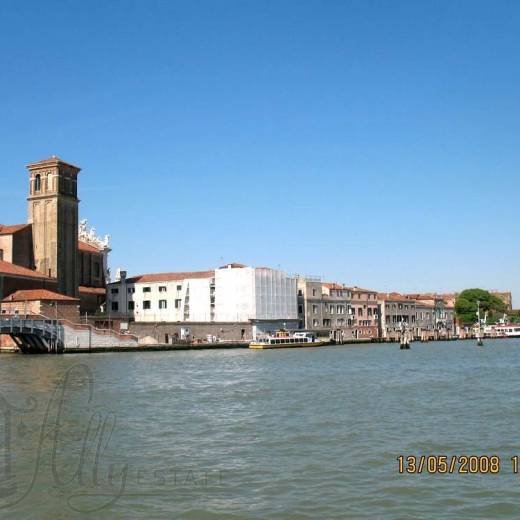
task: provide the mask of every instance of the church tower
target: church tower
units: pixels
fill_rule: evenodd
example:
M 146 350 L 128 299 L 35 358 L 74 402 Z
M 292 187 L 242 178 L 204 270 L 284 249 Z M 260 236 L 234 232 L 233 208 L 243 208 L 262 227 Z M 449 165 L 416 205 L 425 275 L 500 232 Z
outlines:
M 51 158 L 27 165 L 29 172 L 28 223 L 32 225 L 34 256 L 36 270 L 57 279 L 59 292 L 74 297 L 78 297 L 78 217 L 77 178 L 80 168 L 67 163 L 52 155 Z

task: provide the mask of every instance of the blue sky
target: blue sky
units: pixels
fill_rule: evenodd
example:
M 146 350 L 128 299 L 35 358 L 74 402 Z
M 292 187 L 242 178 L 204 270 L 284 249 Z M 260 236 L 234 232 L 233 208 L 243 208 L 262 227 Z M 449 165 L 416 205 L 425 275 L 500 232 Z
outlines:
M 292 273 L 322 275 L 327 279 L 383 290 L 457 290 L 475 286 L 512 291 L 520 306 L 519 220 L 520 168 L 520 3 L 515 1 L 206 1 L 69 1 L 23 2 L 5 0 L 0 3 L 0 75 L 1 223 L 25 222 L 26 163 L 55 155 L 80 166 L 80 214 L 102 233 L 112 235 L 111 267 L 125 267 L 130 273 L 204 269 L 232 261 L 283 268 Z

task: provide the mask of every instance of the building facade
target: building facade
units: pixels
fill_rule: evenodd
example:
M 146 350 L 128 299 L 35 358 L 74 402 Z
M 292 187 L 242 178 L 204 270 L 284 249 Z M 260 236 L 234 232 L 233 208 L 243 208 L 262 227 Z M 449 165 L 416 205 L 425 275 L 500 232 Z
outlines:
M 317 277 L 298 277 L 298 310 L 299 328 L 316 332 L 318 335 L 328 337 L 339 342 L 345 341 L 353 337 L 352 324 L 353 320 L 352 309 L 352 294 L 350 289 L 342 284 L 334 283 L 324 283 Z
M 377 295 L 377 291 L 370 290 L 352 286 L 349 290 L 351 294 L 352 318 L 351 326 L 353 338 L 368 340 L 379 338 L 379 311 Z
M 416 302 L 398 293 L 378 293 L 377 298 L 378 300 L 380 337 L 386 340 L 395 341 L 399 339 L 402 329 L 405 328 L 410 331 L 414 331 L 416 324 Z
M 18 290 L 2 300 L 1 311 L 1 315 L 36 316 L 44 316 L 59 319 L 64 319 L 76 323 L 79 318 L 79 299 L 70 297 L 56 292 L 44 289 L 37 289 L 35 290 Z
M 298 326 L 296 294 L 296 280 L 281 271 L 268 268 L 255 268 L 237 264 L 230 264 L 211 271 L 148 274 L 127 278 L 124 274 L 108 286 L 108 303 L 111 316 L 129 323 L 177 324 L 177 328 L 172 328 L 168 336 L 183 335 L 179 328 L 189 329 L 197 324 L 217 336 L 223 333 L 221 324 L 240 324 L 241 339 L 254 339 L 283 328 L 294 329 Z
M 414 334 L 417 339 L 448 339 L 453 337 L 456 333 L 455 312 L 454 308 L 449 299 L 445 299 L 442 295 L 426 293 L 420 293 L 416 294 L 407 294 L 405 296 L 416 303 L 416 321 Z

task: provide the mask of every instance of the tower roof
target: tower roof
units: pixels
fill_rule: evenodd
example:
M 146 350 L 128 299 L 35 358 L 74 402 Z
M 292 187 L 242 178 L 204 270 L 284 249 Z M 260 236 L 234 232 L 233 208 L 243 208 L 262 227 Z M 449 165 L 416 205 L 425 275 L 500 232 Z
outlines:
M 48 166 L 63 165 L 70 167 L 77 170 L 78 172 L 82 169 L 74 165 L 65 161 L 58 157 L 53 155 L 49 158 L 34 162 L 27 165 L 27 169 L 34 169 L 46 167 Z

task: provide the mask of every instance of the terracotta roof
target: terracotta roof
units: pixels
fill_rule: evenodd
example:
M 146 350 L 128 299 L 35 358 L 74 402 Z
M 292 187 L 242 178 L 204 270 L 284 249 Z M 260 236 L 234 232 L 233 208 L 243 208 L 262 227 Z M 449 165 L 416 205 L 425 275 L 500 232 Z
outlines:
M 0 260 L 0 275 L 8 275 L 22 277 L 43 279 L 50 280 L 54 280 L 47 276 L 34 270 L 31 270 L 21 266 L 4 261 Z
M 130 283 L 142 283 L 157 282 L 178 281 L 186 279 L 198 279 L 211 278 L 215 276 L 215 271 L 202 271 L 200 272 L 188 272 L 166 273 L 145 274 L 132 277 L 125 280 Z
M 7 297 L 3 299 L 3 302 L 12 302 L 35 301 L 67 301 L 71 302 L 80 301 L 76 298 L 70 297 L 56 292 L 43 289 L 37 289 L 35 290 L 20 290 L 15 292 Z
M 347 289 L 346 287 L 341 284 L 340 284 L 333 282 L 328 282 L 321 284 L 325 287 L 329 289 Z
M 372 293 L 376 293 L 377 295 L 377 291 L 368 289 L 361 288 L 356 286 L 352 286 L 354 287 L 348 287 L 348 289 L 352 292 L 359 292 Z
M 80 168 L 74 165 L 63 160 L 56 156 L 51 156 L 49 158 L 34 162 L 27 165 L 28 168 L 35 167 L 44 167 L 48 165 L 52 165 L 61 164 L 68 166 L 69 166 L 80 171 Z
M 439 294 L 435 293 L 414 293 L 410 294 L 405 294 L 405 297 L 412 299 L 429 300 L 440 300 L 444 299 L 444 295 Z
M 107 289 L 103 288 L 80 286 L 79 288 L 79 292 L 85 294 L 89 294 L 104 295 L 106 294 L 106 290 Z
M 30 224 L 7 225 L 4 225 L 0 224 L 0 235 L 10 235 L 31 226 Z
M 429 303 L 425 300 L 418 300 L 415 302 L 417 307 L 423 307 L 435 309 L 435 305 L 431 303 Z
M 400 301 L 411 302 L 410 298 L 408 298 L 399 293 L 395 292 L 390 292 L 392 293 L 378 293 L 377 295 L 377 299 L 380 300 Z
M 80 240 L 78 242 L 78 250 L 81 251 L 93 253 L 100 253 L 101 251 L 100 249 L 90 244 Z

